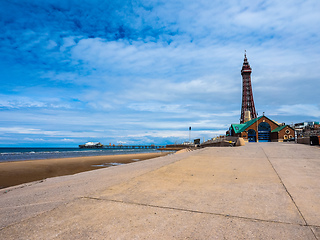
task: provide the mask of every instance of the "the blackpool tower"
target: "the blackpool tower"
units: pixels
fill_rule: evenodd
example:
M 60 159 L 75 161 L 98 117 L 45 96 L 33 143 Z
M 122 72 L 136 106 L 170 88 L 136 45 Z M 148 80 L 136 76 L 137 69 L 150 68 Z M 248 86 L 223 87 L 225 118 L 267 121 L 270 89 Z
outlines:
M 251 80 L 251 74 L 252 70 L 249 64 L 246 56 L 246 52 L 245 51 L 244 60 L 244 61 L 241 72 L 243 82 L 242 85 L 242 103 L 241 114 L 240 123 L 243 123 L 251 119 L 256 118 L 257 118 L 253 97 L 252 87 Z

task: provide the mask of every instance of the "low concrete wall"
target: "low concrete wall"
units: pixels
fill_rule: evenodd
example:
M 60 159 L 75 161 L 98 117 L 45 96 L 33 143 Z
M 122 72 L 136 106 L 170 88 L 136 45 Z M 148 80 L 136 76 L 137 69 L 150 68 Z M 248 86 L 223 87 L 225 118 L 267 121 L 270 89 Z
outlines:
M 214 140 L 210 140 L 201 144 L 200 143 L 200 147 L 218 147 L 235 146 L 243 146 L 245 145 L 245 141 L 241 138 L 237 137 L 230 136 L 226 137 L 225 137 Z
M 306 144 L 310 145 L 310 137 L 306 137 L 308 138 L 297 138 L 297 143 L 302 144 Z
M 238 146 L 245 146 L 245 142 L 243 138 L 238 138 L 235 145 Z
M 200 147 L 219 147 L 234 146 L 235 144 L 234 142 L 230 141 L 231 142 L 224 140 L 220 141 L 218 141 L 208 142 L 200 145 Z

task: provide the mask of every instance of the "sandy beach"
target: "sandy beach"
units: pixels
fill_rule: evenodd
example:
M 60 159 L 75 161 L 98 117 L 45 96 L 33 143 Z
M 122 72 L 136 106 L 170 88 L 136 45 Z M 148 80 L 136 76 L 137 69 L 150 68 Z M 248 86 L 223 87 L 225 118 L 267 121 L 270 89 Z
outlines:
M 164 156 L 170 153 L 167 152 L 157 152 L 153 153 L 131 154 L 117 155 L 95 156 L 86 157 L 64 158 L 36 160 L 9 162 L 0 162 L 0 189 L 21 184 L 53 177 L 75 174 L 81 172 L 88 171 L 120 164 L 124 164 Z

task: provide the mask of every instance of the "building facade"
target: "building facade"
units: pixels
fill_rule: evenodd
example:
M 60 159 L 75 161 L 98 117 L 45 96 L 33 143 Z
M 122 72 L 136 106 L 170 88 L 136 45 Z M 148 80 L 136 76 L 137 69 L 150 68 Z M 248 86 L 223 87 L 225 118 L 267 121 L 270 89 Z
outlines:
M 245 141 L 252 142 L 263 142 L 280 141 L 280 142 L 291 139 L 294 139 L 295 133 L 294 129 L 287 125 L 281 125 L 265 116 L 260 116 L 262 117 L 255 118 L 251 120 L 241 124 L 232 124 L 228 131 L 230 136 L 242 137 Z

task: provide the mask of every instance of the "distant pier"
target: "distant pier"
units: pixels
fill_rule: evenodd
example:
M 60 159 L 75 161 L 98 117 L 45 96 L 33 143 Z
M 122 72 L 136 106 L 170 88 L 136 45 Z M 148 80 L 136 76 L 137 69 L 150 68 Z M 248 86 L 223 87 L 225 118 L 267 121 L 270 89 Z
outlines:
M 163 145 L 115 145 L 107 146 L 109 145 L 104 145 L 103 148 L 110 149 L 157 149 L 164 148 L 167 146 Z

